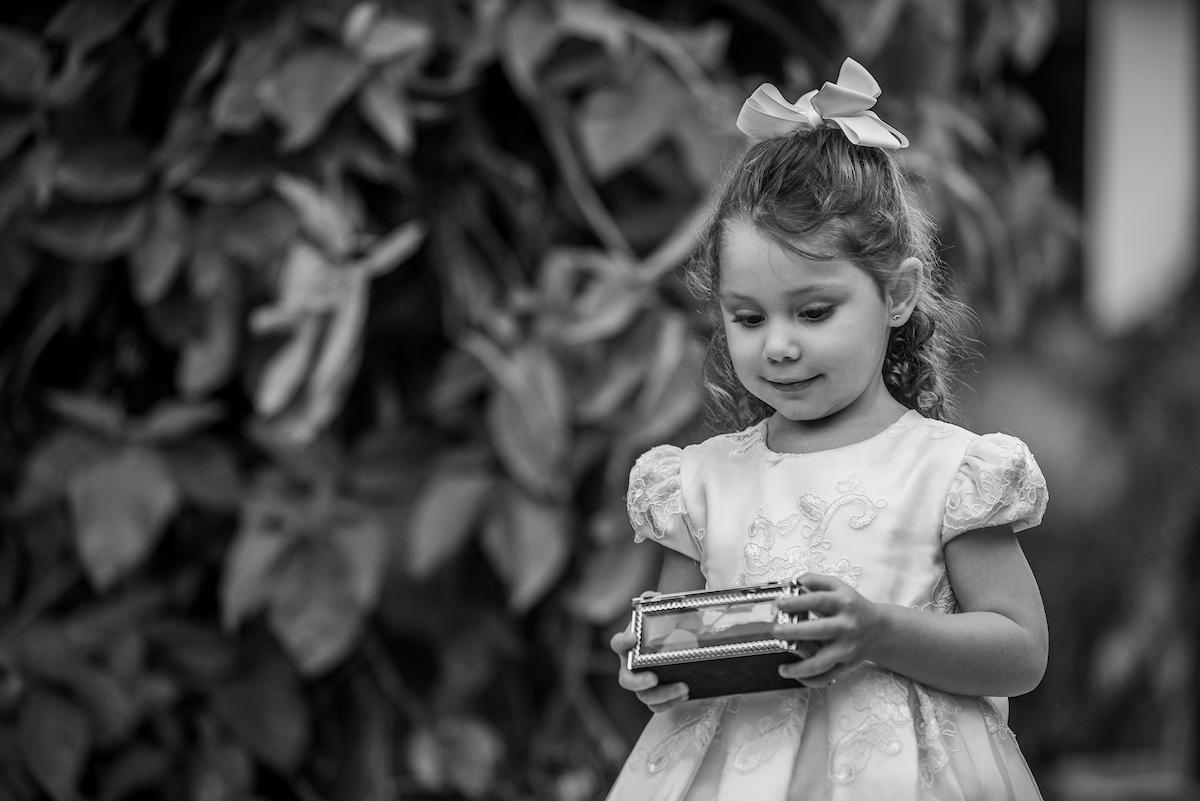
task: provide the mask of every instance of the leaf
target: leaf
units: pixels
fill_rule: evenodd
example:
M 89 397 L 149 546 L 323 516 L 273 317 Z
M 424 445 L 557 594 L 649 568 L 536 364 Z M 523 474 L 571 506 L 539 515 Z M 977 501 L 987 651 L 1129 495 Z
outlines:
M 434 471 L 422 489 L 413 511 L 408 536 L 406 564 L 410 575 L 419 579 L 427 578 L 464 548 L 480 517 L 484 503 L 495 483 L 495 477 L 481 466 L 446 456 Z
M 140 41 L 144 42 L 149 52 L 155 59 L 159 59 L 166 53 L 169 46 L 169 35 L 171 15 L 176 5 L 176 0 L 163 0 L 151 4 L 144 16 L 138 31 Z
M 460 348 L 456 348 L 441 354 L 441 359 L 431 386 L 426 404 L 435 414 L 444 415 L 463 409 L 479 397 L 487 385 L 488 376 L 477 358 Z
M 647 302 L 647 288 L 638 279 L 629 263 L 598 251 L 562 248 L 551 252 L 544 259 L 540 272 L 539 283 L 548 306 L 558 314 L 543 317 L 558 324 L 549 327 L 560 341 L 572 345 L 585 344 L 612 336 L 624 330 Z
M 275 169 L 275 155 L 269 140 L 260 135 L 250 135 L 234 140 L 224 140 L 210 148 L 201 148 L 198 153 L 186 154 L 167 171 L 166 178 L 169 186 L 182 185 L 190 194 L 214 203 L 232 203 L 252 200 L 269 185 Z
M 698 344 L 690 340 L 686 321 L 678 314 L 663 318 L 653 358 L 647 369 L 648 380 L 639 394 L 633 414 L 627 423 L 627 441 L 634 445 L 665 441 L 700 411 L 701 403 L 696 384 L 701 368 L 702 354 Z
M 151 620 L 143 627 L 150 645 L 160 654 L 173 673 L 178 671 L 182 680 L 199 682 L 211 686 L 223 681 L 237 663 L 239 654 L 231 640 L 221 637 L 217 630 L 189 622 L 181 617 Z
M 312 183 L 287 174 L 276 175 L 273 185 L 276 190 L 297 214 L 304 229 L 314 242 L 334 257 L 345 255 L 352 250 L 354 243 L 354 223 L 335 200 Z
M 132 744 L 114 754 L 101 779 L 101 788 L 96 801 L 118 801 L 148 793 L 166 782 L 171 769 L 167 756 L 162 750 L 143 744 Z
M 92 747 L 92 735 L 86 714 L 75 704 L 62 695 L 40 688 L 33 688 L 22 705 L 18 725 L 20 748 L 26 765 L 37 782 L 56 801 L 76 801 L 79 782 L 87 759 Z
M 238 801 L 253 798 L 252 791 L 255 779 L 255 763 L 249 749 L 239 743 L 224 740 L 224 733 L 218 734 L 210 730 L 206 732 L 200 748 L 189 749 L 189 767 L 188 774 L 189 798 L 195 801 Z
M 1013 33 L 1009 48 L 1018 67 L 1024 71 L 1033 70 L 1041 61 L 1054 37 L 1058 20 L 1058 8 L 1052 0 L 1026 0 L 1009 4 L 1008 11 L 1012 16 Z
M 366 84 L 357 97 L 359 110 L 363 117 L 388 144 L 394 152 L 400 155 L 406 155 L 412 150 L 414 142 L 413 120 L 405 97 L 402 90 L 389 85 L 381 79 L 375 78 Z
M 269 417 L 279 413 L 292 401 L 307 377 L 321 331 L 321 321 L 313 315 L 301 321 L 292 335 L 268 362 L 261 376 L 255 396 L 255 408 L 259 414 Z
M 35 511 L 61 498 L 76 475 L 86 471 L 107 459 L 111 452 L 112 446 L 100 438 L 73 428 L 60 428 L 39 442 L 25 462 L 20 487 L 13 504 L 14 511 L 26 513 Z
M 249 38 L 240 45 L 226 71 L 225 80 L 212 101 L 211 117 L 215 126 L 220 130 L 232 133 L 245 133 L 254 129 L 263 121 L 265 113 L 259 94 L 261 85 L 270 78 L 284 49 L 296 35 L 296 25 L 278 24 L 268 26 L 263 34 Z M 285 19 L 294 20 L 294 16 L 288 15 Z
M 60 200 L 32 222 L 27 232 L 35 244 L 65 259 L 84 261 L 103 261 L 130 251 L 142 237 L 146 229 L 149 215 L 146 203 L 136 201 L 102 204 L 88 204 L 64 200 Z
M 379 517 L 362 505 L 349 502 L 342 502 L 331 524 L 329 534 L 331 541 L 341 552 L 350 570 L 350 585 L 360 608 L 369 611 L 374 608 L 378 600 L 389 556 L 389 536 Z
M 537 76 L 538 67 L 558 43 L 561 33 L 544 4 L 538 3 L 523 3 L 514 7 L 505 20 L 501 35 L 500 57 L 513 88 L 528 102 L 535 99 L 539 91 Z
M 220 683 L 212 688 L 213 708 L 218 716 L 240 740 L 268 765 L 283 775 L 293 775 L 309 749 L 312 722 L 295 674 L 280 658 L 257 662 L 250 672 Z
M 497 384 L 490 398 L 486 413 L 489 431 L 499 457 L 511 474 L 534 494 L 553 496 L 565 492 L 569 482 L 566 470 L 566 462 L 569 450 L 569 400 L 564 379 L 557 364 L 545 349 L 535 344 L 526 344 L 509 356 L 481 337 L 464 340 L 463 347 L 476 356 L 492 375 Z
M 47 395 L 46 401 L 47 406 L 66 419 L 94 432 L 110 437 L 118 437 L 124 432 L 126 420 L 125 411 L 119 404 L 100 396 L 51 391 Z
M 647 66 L 638 72 L 636 78 L 620 89 L 599 90 L 589 95 L 576 120 L 581 148 L 593 175 L 601 180 L 610 179 L 619 172 L 644 160 L 652 148 L 656 146 L 671 129 L 681 110 L 682 87 L 663 68 Z
M 504 740 L 488 722 L 475 718 L 452 718 L 437 720 L 432 727 L 426 725 L 419 728 L 412 734 L 407 747 L 408 768 L 420 787 L 434 791 L 452 790 L 474 800 L 486 798 L 494 789 L 505 754 Z
M 74 676 L 69 686 L 87 713 L 92 726 L 94 743 L 97 747 L 107 748 L 125 741 L 141 719 L 138 704 L 130 691 L 112 674 L 89 663 L 88 668 Z
M 711 19 L 692 28 L 671 29 L 665 32 L 691 57 L 700 65 L 709 71 L 718 71 L 728 58 L 729 43 L 731 35 L 731 25 L 727 20 Z
M 131 275 L 133 292 L 141 305 L 146 306 L 160 301 L 166 294 L 178 274 L 188 247 L 188 223 L 180 203 L 174 196 L 166 192 L 156 197 L 151 208 L 148 233 L 129 255 L 128 264 Z
M 602 548 L 589 554 L 582 580 L 571 593 L 568 603 L 574 614 L 595 625 L 607 625 L 622 615 L 629 615 L 631 599 L 655 584 L 659 559 L 654 550 L 634 543 L 631 534 L 626 540 Z
M 428 51 L 434 43 L 434 36 L 429 26 L 418 20 L 393 14 L 379 14 L 377 4 L 364 2 L 356 5 L 346 17 L 343 27 L 343 40 L 365 62 L 375 64 L 387 62 Z
M 355 440 L 352 459 L 343 479 L 348 493 L 377 509 L 396 506 L 407 508 L 414 502 L 430 472 L 428 457 L 437 447 L 438 442 L 432 429 L 394 426 L 389 422 L 381 422 L 379 428 L 367 432 Z M 402 536 L 402 532 L 396 530 L 392 536 Z
M 363 620 L 363 613 L 355 594 L 354 579 L 350 566 L 340 550 L 325 538 L 311 537 L 294 543 L 281 559 L 271 584 L 268 618 L 270 625 L 301 672 L 310 676 L 322 674 L 341 661 L 357 641 Z
M 300 522 L 297 511 L 291 500 L 269 487 L 258 487 L 248 500 L 243 510 L 238 534 L 231 548 L 227 551 L 222 573 L 220 596 L 222 624 L 228 630 L 233 630 L 247 617 L 263 609 L 271 595 L 273 577 L 280 560 L 299 532 Z
M 180 495 L 163 460 L 154 452 L 133 446 L 76 475 L 69 484 L 68 493 L 76 529 L 76 544 L 85 569 L 94 586 L 102 592 L 140 565 L 156 543 L 163 529 L 178 508 Z
M 901 14 L 909 0 L 821 0 L 820 5 L 837 23 L 839 29 L 847 44 L 847 52 L 855 54 L 856 58 L 866 61 L 874 57 L 892 35 Z
M 237 509 L 241 504 L 245 491 L 240 470 L 231 447 L 223 442 L 210 437 L 192 436 L 177 444 L 159 448 L 168 465 L 175 483 L 179 486 L 183 499 L 206 509 L 222 511 Z
M 116 36 L 142 3 L 138 0 L 70 0 L 52 19 L 46 29 L 46 33 L 51 39 L 68 43 L 75 50 L 86 51 Z
M 484 549 L 498 574 L 509 588 L 509 607 L 518 612 L 526 612 L 549 590 L 562 574 L 571 552 L 566 511 L 562 506 L 539 503 L 515 488 L 504 494 L 499 513 L 488 521 L 483 534 Z
M 22 673 L 39 684 L 70 685 L 74 676 L 87 669 L 87 658 L 81 647 L 69 636 L 64 626 L 38 621 L 19 633 L 14 643 L 13 653 Z
M 73 49 L 68 51 L 65 62 L 58 70 L 51 80 L 43 96 L 45 105 L 53 109 L 67 110 L 80 103 L 86 92 L 90 91 L 104 73 L 104 64 L 98 60 L 88 60 L 82 51 Z
M 49 58 L 37 40 L 22 31 L 0 25 L 0 97 L 21 101 L 33 100 L 39 97 L 46 86 L 49 70 Z
M 226 253 L 251 267 L 265 272 L 277 262 L 286 249 L 295 239 L 298 232 L 297 218 L 285 204 L 273 196 L 267 195 L 245 206 L 232 207 L 230 217 L 223 222 L 221 233 L 221 244 Z
M 176 379 L 180 392 L 186 397 L 197 397 L 209 394 L 224 385 L 232 375 L 237 366 L 238 350 L 241 338 L 241 313 L 240 290 L 233 279 L 223 281 L 217 292 L 207 301 L 205 326 L 201 337 L 189 339 L 177 366 Z
M 340 405 L 342 394 L 357 370 L 362 354 L 362 336 L 367 315 L 369 298 L 368 277 L 360 271 L 346 271 L 345 290 L 329 321 L 308 381 L 307 392 L 318 404 L 333 407 Z
M 298 149 L 310 143 L 321 133 L 329 119 L 342 103 L 352 95 L 363 78 L 364 69 L 361 63 L 343 51 L 332 47 L 310 47 L 293 53 L 272 76 L 259 85 L 259 97 L 265 108 L 285 131 L 281 146 L 285 151 Z
M 222 404 L 214 402 L 200 403 L 177 400 L 167 400 L 152 407 L 149 412 L 130 427 L 130 435 L 141 443 L 160 444 L 189 437 L 223 418 L 226 412 Z
M 65 195 L 77 200 L 97 202 L 129 199 L 137 196 L 149 183 L 151 172 L 148 149 L 140 142 L 131 138 L 97 137 L 94 132 L 79 132 L 74 135 L 81 140 L 64 143 L 55 166 L 54 180 L 57 188 Z
M 350 265 L 350 269 L 361 270 L 373 277 L 389 271 L 407 260 L 419 249 L 426 239 L 426 225 L 419 221 L 412 221 L 399 225 L 372 245 L 367 256 Z

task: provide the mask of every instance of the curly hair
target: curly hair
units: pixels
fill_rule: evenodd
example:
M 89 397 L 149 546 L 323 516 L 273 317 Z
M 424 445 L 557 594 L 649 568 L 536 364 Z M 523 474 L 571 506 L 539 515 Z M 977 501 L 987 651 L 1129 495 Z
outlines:
M 933 419 L 946 420 L 953 416 L 951 394 L 953 362 L 962 355 L 969 309 L 946 293 L 944 270 L 936 252 L 935 224 L 916 202 L 911 187 L 890 151 L 853 145 L 838 129 L 820 128 L 755 143 L 729 170 L 716 195 L 715 208 L 687 270 L 687 283 L 713 316 L 703 379 L 711 422 L 723 429 L 744 427 L 770 414 L 772 410 L 743 387 L 734 372 L 719 311 L 720 257 L 728 222 L 744 220 L 788 250 L 809 259 L 848 259 L 866 271 L 882 291 L 891 284 L 893 270 L 907 257 L 915 257 L 923 264 L 917 283 L 916 305 L 905 325 L 892 329 L 882 369 L 885 386 L 900 403 Z

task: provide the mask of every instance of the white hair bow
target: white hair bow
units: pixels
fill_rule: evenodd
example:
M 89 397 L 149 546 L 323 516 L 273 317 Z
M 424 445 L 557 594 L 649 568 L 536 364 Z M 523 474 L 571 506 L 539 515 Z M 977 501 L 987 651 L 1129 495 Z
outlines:
M 744 103 L 737 120 L 737 127 L 754 141 L 784 136 L 796 130 L 837 126 L 854 145 L 894 149 L 908 147 L 908 139 L 900 132 L 880 119 L 871 109 L 881 93 L 881 88 L 868 71 L 853 59 L 847 58 L 843 63 L 836 83 L 825 82 L 822 88 L 805 93 L 794 104 L 787 102 L 775 86 L 768 83 L 761 84 Z

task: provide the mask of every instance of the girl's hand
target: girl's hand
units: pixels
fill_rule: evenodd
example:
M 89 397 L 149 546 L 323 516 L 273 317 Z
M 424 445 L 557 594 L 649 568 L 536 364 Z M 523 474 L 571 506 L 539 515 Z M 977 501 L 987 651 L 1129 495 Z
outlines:
M 819 643 L 820 648 L 814 655 L 780 667 L 781 676 L 792 678 L 809 687 L 824 687 L 834 683 L 839 675 L 867 658 L 867 651 L 883 624 L 883 616 L 878 606 L 838 579 L 828 576 L 810 573 L 800 577 L 800 581 L 808 591 L 796 596 L 780 598 L 777 602 L 778 609 L 803 616 L 813 612 L 817 617 L 792 624 L 776 624 L 773 636 L 791 641 Z
M 620 667 L 618 679 L 620 686 L 635 693 L 640 701 L 655 713 L 665 711 L 687 700 L 688 696 L 687 684 L 675 683 L 659 687 L 657 677 L 653 672 L 647 671 L 634 672 L 628 669 L 628 654 L 636 644 L 636 637 L 628 626 L 624 631 L 619 632 L 612 637 L 610 646 L 620 659 Z M 643 597 L 660 594 L 654 592 L 643 593 Z

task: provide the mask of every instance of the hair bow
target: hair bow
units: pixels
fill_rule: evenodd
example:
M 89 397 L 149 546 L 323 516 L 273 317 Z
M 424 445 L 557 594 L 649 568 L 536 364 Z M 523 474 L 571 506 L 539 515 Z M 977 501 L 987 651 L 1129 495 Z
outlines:
M 744 103 L 737 120 L 738 128 L 755 141 L 783 136 L 797 130 L 837 125 L 854 145 L 894 149 L 908 147 L 908 139 L 900 132 L 880 119 L 871 109 L 881 93 L 881 88 L 868 71 L 853 59 L 847 58 L 843 63 L 836 83 L 825 82 L 822 88 L 805 93 L 794 104 L 787 102 L 775 86 L 768 83 L 761 84 Z

